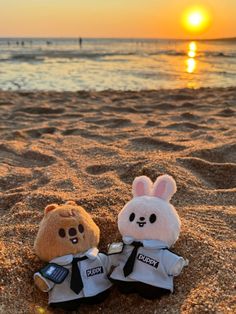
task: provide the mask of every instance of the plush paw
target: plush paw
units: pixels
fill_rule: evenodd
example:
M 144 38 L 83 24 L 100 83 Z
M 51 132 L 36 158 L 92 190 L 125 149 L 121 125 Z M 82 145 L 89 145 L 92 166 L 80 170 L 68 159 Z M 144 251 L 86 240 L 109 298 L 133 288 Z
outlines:
M 181 257 L 177 263 L 176 263 L 171 272 L 173 276 L 178 276 L 181 272 L 184 266 L 188 266 L 186 264 L 186 260 L 185 260 L 182 258 Z
M 35 274 L 34 279 L 35 284 L 38 288 L 40 290 L 44 292 L 47 292 L 49 289 L 47 284 L 46 283 L 39 275 Z

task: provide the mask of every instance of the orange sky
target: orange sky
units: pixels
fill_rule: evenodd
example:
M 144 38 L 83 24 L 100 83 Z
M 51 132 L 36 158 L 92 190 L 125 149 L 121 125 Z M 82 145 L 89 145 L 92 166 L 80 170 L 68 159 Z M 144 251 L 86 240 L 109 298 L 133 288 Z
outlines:
M 236 36 L 236 0 L 201 0 L 197 1 L 193 0 L 6 0 L 0 0 L 0 37 L 8 37 L 25 36 L 40 37 L 115 37 L 184 38 L 197 37 L 187 31 L 181 24 L 181 15 L 186 8 L 199 4 L 207 10 L 212 17 L 212 22 L 210 28 L 198 37 L 204 38 L 231 37 Z

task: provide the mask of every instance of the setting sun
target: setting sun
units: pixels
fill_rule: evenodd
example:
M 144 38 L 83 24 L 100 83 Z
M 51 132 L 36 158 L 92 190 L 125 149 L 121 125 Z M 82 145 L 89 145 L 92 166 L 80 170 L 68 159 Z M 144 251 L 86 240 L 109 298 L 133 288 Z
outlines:
M 204 18 L 203 17 L 202 13 L 200 12 L 194 12 L 190 14 L 188 18 L 188 22 L 190 25 L 196 27 L 194 26 L 199 27 L 202 23 Z
M 210 23 L 210 15 L 208 11 L 206 9 L 196 7 L 198 8 L 191 8 L 186 10 L 183 15 L 182 20 L 183 25 L 186 30 L 191 33 L 198 33 L 198 34 L 202 33 L 209 27 Z

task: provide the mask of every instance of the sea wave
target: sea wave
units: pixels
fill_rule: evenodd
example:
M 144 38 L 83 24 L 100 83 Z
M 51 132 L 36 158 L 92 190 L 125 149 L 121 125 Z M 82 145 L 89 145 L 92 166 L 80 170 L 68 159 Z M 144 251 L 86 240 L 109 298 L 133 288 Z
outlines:
M 0 62 L 11 62 L 9 61 L 18 62 L 43 62 L 47 59 L 88 59 L 102 61 L 102 59 L 107 60 L 118 57 L 123 59 L 133 57 L 140 57 L 145 58 L 158 56 L 163 55 L 176 57 L 177 56 L 186 56 L 186 51 L 166 50 L 162 50 L 146 52 L 137 52 L 139 51 L 131 52 L 121 52 L 117 51 L 113 52 L 95 52 L 85 51 L 79 52 L 74 50 L 66 51 L 56 50 L 51 51 L 37 51 L 29 53 L 22 52 L 18 53 L 11 53 L 6 57 L 0 58 Z M 236 53 L 215 52 L 211 51 L 206 51 L 204 52 L 199 52 L 199 56 L 207 57 L 228 58 L 236 58 Z

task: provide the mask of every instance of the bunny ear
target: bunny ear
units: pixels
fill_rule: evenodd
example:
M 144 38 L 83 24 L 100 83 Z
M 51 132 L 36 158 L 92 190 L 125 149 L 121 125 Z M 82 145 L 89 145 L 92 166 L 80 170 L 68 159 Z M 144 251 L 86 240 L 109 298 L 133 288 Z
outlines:
M 136 177 L 133 182 L 132 187 L 132 192 L 134 197 L 146 195 L 151 195 L 151 191 L 153 184 L 153 182 L 146 176 L 139 176 L 141 177 Z
M 160 198 L 164 200 L 169 201 L 176 191 L 177 190 L 176 183 L 172 176 L 166 175 L 162 175 L 157 178 L 153 186 L 152 193 L 153 196 Z

